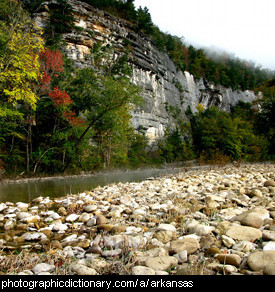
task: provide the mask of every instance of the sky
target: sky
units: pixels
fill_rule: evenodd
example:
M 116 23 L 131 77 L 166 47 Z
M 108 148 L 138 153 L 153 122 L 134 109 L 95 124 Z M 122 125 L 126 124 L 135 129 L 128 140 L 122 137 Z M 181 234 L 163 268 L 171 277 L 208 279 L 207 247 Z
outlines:
M 260 64 L 265 68 L 275 70 L 275 0 L 135 0 L 136 7 L 147 7 L 151 15 L 153 23 L 159 27 L 161 31 L 184 38 L 185 43 L 193 45 L 197 47 L 215 47 L 233 54 L 237 57 Z

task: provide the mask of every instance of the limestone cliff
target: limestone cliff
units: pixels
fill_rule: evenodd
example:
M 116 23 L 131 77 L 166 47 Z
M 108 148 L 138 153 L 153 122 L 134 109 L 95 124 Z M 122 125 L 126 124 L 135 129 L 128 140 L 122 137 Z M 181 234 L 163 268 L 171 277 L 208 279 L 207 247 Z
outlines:
M 63 37 L 67 44 L 64 51 L 68 57 L 74 60 L 77 66 L 82 67 L 89 66 L 89 59 L 85 57 L 90 54 L 90 50 L 95 42 L 100 41 L 105 45 L 109 44 L 113 46 L 119 54 L 126 45 L 131 48 L 133 64 L 133 73 L 132 82 L 143 89 L 142 94 L 145 102 L 143 106 L 135 109 L 132 113 L 132 121 L 135 128 L 144 130 L 147 136 L 152 142 L 163 136 L 166 128 L 175 125 L 175 115 L 179 118 L 186 119 L 185 112 L 189 105 L 194 113 L 198 103 L 206 107 L 213 105 L 217 106 L 223 110 L 229 111 L 231 106 L 236 104 L 240 100 L 247 102 L 251 102 L 256 99 L 254 92 L 250 91 L 233 91 L 229 88 L 221 86 L 216 86 L 203 79 L 196 81 L 193 76 L 186 72 L 178 72 L 174 64 L 167 54 L 158 50 L 151 39 L 143 34 L 134 32 L 133 24 L 117 18 L 105 12 L 100 11 L 85 3 L 75 0 L 67 0 L 72 6 L 76 21 L 75 25 L 81 28 L 81 30 L 71 33 L 64 34 Z M 34 16 L 36 24 L 42 27 L 46 26 L 51 5 L 55 0 L 44 2 L 37 11 Z

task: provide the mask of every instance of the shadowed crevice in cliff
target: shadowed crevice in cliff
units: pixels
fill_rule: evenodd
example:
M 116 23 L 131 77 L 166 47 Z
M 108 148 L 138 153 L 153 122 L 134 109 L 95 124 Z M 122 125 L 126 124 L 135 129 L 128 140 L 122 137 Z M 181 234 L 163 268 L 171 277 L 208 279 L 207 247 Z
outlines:
M 177 71 L 176 66 L 167 53 L 160 51 L 155 45 L 153 40 L 142 32 L 136 33 L 134 24 L 97 9 L 84 2 L 73 0 L 66 1 L 71 5 L 75 22 L 74 24 L 78 29 L 62 34 L 62 38 L 65 42 L 66 46 L 62 48 L 65 54 L 74 61 L 77 67 L 83 68 L 91 66 L 89 58 L 90 51 L 96 43 L 100 42 L 104 46 L 109 45 L 113 47 L 115 52 L 115 58 L 126 52 L 130 53 L 133 67 L 133 73 L 132 82 L 142 88 L 142 96 L 145 102 L 142 107 L 136 107 L 132 112 L 132 121 L 135 129 L 143 128 L 151 143 L 153 143 L 163 137 L 167 127 L 176 128 L 178 119 L 188 120 L 185 112 L 189 108 L 195 113 L 198 103 L 207 108 L 213 105 L 224 111 L 230 111 L 230 107 L 236 105 L 238 101 L 251 102 L 258 98 L 253 91 L 235 91 L 220 85 L 215 85 L 202 78 L 197 80 L 188 72 Z M 34 19 L 37 25 L 42 27 L 46 27 L 50 12 L 51 4 L 55 1 L 48 1 L 41 4 L 39 8 L 34 14 Z M 177 110 L 178 115 L 176 119 L 171 111 L 167 111 L 167 105 Z

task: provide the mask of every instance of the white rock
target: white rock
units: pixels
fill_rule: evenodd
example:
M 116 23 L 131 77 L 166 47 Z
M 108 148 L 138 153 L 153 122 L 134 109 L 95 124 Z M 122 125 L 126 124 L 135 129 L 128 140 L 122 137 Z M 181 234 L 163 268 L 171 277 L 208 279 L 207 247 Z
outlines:
M 20 220 L 24 219 L 28 217 L 33 216 L 29 213 L 25 212 L 18 212 L 17 215 L 17 219 Z
M 97 273 L 95 269 L 91 268 L 88 267 L 83 265 L 77 264 L 73 264 L 71 267 L 71 271 L 77 274 L 78 275 L 97 275 Z
M 14 207 L 10 206 L 5 210 L 6 215 L 7 214 L 11 214 L 15 213 L 18 209 Z
M 114 210 L 108 213 L 107 217 L 120 218 L 121 216 L 121 211 L 117 209 L 115 210 Z
M 115 257 L 121 255 L 122 251 L 122 249 L 116 249 L 114 250 L 107 250 L 102 252 L 102 256 L 105 257 Z
M 70 214 L 70 215 L 66 217 L 66 221 L 68 222 L 72 222 L 76 221 L 79 217 L 81 215 L 74 214 Z
M 270 241 L 265 244 L 264 245 L 263 250 L 266 251 L 271 250 L 275 250 L 275 241 Z
M 126 231 L 125 234 L 137 233 L 142 232 L 143 229 L 141 227 L 137 227 L 131 226 L 130 227 L 126 227 Z
M 152 209 L 150 210 L 158 210 L 166 212 L 168 210 L 168 206 L 167 204 L 163 204 L 155 203 L 155 204 L 148 206 Z
M 14 213 L 12 214 L 8 214 L 3 217 L 9 219 L 14 219 L 18 216 Z
M 40 216 L 38 215 L 32 215 L 27 217 L 26 217 L 20 220 L 23 222 L 28 223 L 34 223 L 39 221 L 40 220 Z
M 18 273 L 17 275 L 33 275 L 33 272 L 29 270 L 25 270 L 23 271 Z
M 155 270 L 152 269 L 148 267 L 142 266 L 136 266 L 134 267 L 133 267 L 132 271 L 132 275 L 155 275 Z
M 120 233 L 120 235 L 106 236 L 103 237 L 104 246 L 108 248 L 116 249 L 120 248 L 124 248 L 126 246 L 132 248 L 137 248 L 142 247 L 147 243 L 147 239 L 143 236 L 142 235 L 138 236 L 121 235 Z
M 21 202 L 18 202 L 15 204 L 15 208 L 16 207 L 22 210 L 23 211 L 27 211 L 29 206 L 29 204 Z
M 222 235 L 221 237 L 224 245 L 229 248 L 231 248 L 236 242 L 231 238 L 225 235 Z
M 66 246 L 63 250 L 63 255 L 64 253 L 65 257 L 71 258 L 74 257 L 74 253 L 71 246 Z
M 205 220 L 207 220 L 207 216 L 204 214 L 198 211 L 194 213 L 193 216 L 194 219 Z
M 208 195 L 206 198 L 207 202 L 209 199 L 209 201 L 224 202 L 225 202 L 225 198 L 222 196 L 212 195 Z M 226 194 L 227 196 L 227 193 Z
M 173 179 L 166 179 L 162 182 L 167 185 L 171 185 L 173 181 L 171 180 Z
M 82 213 L 78 219 L 80 222 L 87 223 L 90 218 L 91 218 L 89 214 L 87 213 Z
M 97 218 L 93 217 L 89 219 L 86 223 L 87 226 L 90 227 L 97 225 L 96 224 L 96 219 Z
M 62 242 L 60 243 L 65 243 L 72 242 L 76 241 L 77 237 L 77 234 L 73 234 L 69 236 L 68 236 L 60 241 Z
M 178 261 L 179 263 L 183 263 L 187 262 L 188 258 L 188 255 L 186 250 L 183 251 L 173 255 Z
M 44 272 L 48 272 L 50 273 L 54 271 L 56 266 L 45 263 L 39 263 L 41 264 L 37 264 L 33 269 L 34 274 L 38 275 L 39 274 Z
M 195 220 L 191 220 L 190 222 L 186 224 L 187 231 L 188 229 L 190 233 L 193 233 L 199 236 L 207 235 L 211 233 L 211 232 L 215 230 L 215 227 L 211 226 L 204 225 L 199 223 L 199 222 Z
M 145 261 L 145 266 L 151 268 L 156 271 L 164 271 L 168 269 L 170 267 L 176 266 L 178 264 L 178 260 L 174 257 L 170 256 L 159 256 L 161 257 L 150 258 Z
M 170 224 L 160 224 L 157 228 L 157 230 L 162 231 L 171 231 L 176 232 L 176 227 L 174 225 Z
M 51 226 L 53 231 L 64 231 L 68 229 L 68 226 L 66 224 L 58 223 L 60 222 L 49 225 Z
M 49 217 L 54 220 L 60 219 L 61 217 L 58 213 L 54 212 L 50 214 Z
M 121 205 L 122 204 L 123 204 L 127 206 L 128 206 L 132 205 L 133 201 L 134 200 L 130 197 L 132 196 L 126 195 L 120 198 Z
M 112 207 L 112 209 L 110 211 L 110 212 L 119 211 L 117 212 L 122 213 L 124 209 L 122 206 L 116 206 Z
M 97 208 L 97 206 L 95 205 L 85 205 L 83 209 L 84 211 L 90 213 L 96 210 Z
M 67 257 L 71 258 L 72 257 L 76 257 L 78 259 L 83 259 L 85 255 L 85 250 L 83 248 L 75 246 L 73 247 L 69 245 L 67 246 L 63 249 L 63 254 Z
M 37 232 L 31 233 L 27 232 L 22 235 L 22 239 L 23 237 L 25 241 L 38 241 L 42 240 L 47 239 L 47 236 L 43 233 Z
M 46 205 L 50 203 L 52 201 L 48 198 L 50 197 L 45 197 L 47 198 L 43 198 L 43 200 L 39 203 L 41 204 L 45 204 Z
M 38 197 L 32 200 L 33 203 L 39 203 L 45 198 L 41 196 L 39 197 Z
M 0 203 L 0 212 L 1 212 L 8 207 L 7 206 L 5 203 L 4 203 Z
M 145 216 L 146 214 L 146 210 L 139 208 L 137 210 L 136 208 L 133 212 L 133 216 L 134 215 L 140 216 L 138 215 Z
M 235 244 L 234 244 L 232 248 L 235 250 L 239 251 L 244 252 L 244 253 L 249 252 L 256 249 L 256 244 L 253 243 L 249 241 L 241 241 L 239 242 Z
M 4 230 L 9 230 L 14 228 L 16 224 L 16 221 L 12 219 L 8 219 L 5 223 L 4 226 Z

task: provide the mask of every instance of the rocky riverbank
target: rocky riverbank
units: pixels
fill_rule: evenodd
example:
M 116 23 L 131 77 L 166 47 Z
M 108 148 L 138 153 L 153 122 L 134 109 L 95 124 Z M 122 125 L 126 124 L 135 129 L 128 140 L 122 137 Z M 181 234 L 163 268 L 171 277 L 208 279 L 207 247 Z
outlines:
M 112 274 L 129 275 L 194 275 L 239 274 L 252 275 L 275 274 L 275 165 L 270 163 L 235 166 L 213 167 L 154 178 L 138 183 L 120 183 L 98 188 L 79 194 L 56 199 L 41 197 L 33 200 L 31 204 L 23 203 L 0 203 L 0 246 L 1 250 L 0 261 L 0 273 L 5 274 L 30 275 L 34 274 L 69 275 L 108 275 Z

